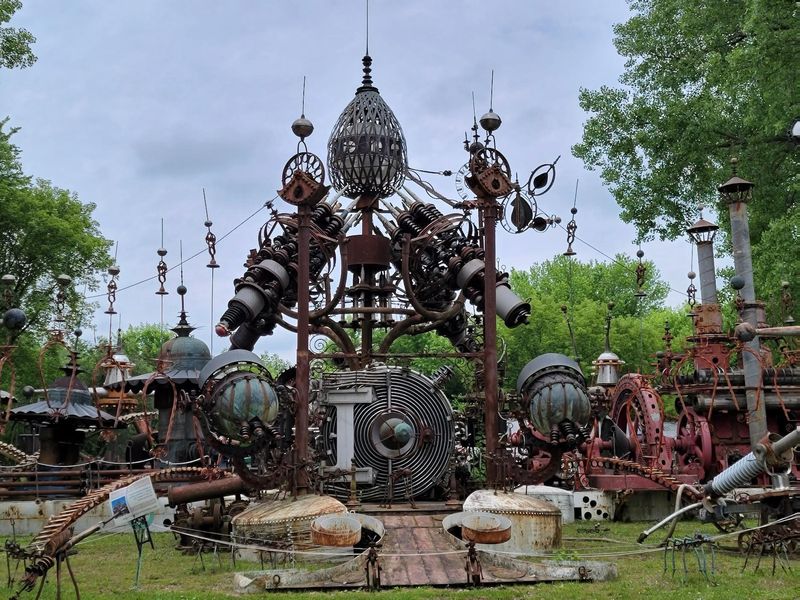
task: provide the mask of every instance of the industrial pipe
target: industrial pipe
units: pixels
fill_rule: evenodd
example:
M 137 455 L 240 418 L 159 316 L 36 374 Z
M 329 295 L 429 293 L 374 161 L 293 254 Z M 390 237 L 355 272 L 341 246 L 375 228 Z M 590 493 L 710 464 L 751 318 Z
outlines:
M 234 476 L 212 481 L 203 482 L 177 487 L 170 488 L 168 495 L 168 506 L 173 507 L 182 504 L 222 497 L 229 495 L 245 493 L 251 489 L 239 476 Z
M 714 498 L 720 497 L 739 487 L 746 485 L 754 478 L 762 474 L 770 467 L 791 460 L 791 456 L 785 455 L 800 443 L 800 427 L 785 436 L 774 441 L 770 440 L 771 437 L 777 437 L 777 434 L 771 434 L 755 446 L 753 451 L 720 473 L 704 486 L 704 493 L 708 496 Z

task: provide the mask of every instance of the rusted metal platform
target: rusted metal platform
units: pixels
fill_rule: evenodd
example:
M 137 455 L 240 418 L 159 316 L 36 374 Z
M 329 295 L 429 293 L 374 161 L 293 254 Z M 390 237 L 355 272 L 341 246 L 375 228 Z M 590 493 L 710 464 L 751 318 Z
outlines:
M 423 506 L 423 514 L 398 508 L 369 511 L 383 522 L 385 532 L 379 554 L 381 569 L 381 588 L 419 586 L 464 586 L 469 584 L 466 571 L 467 551 L 464 545 L 443 529 L 442 519 L 450 512 L 427 510 Z M 570 580 L 585 581 L 613 579 L 617 574 L 614 565 L 589 561 L 541 561 L 533 562 L 479 550 L 483 579 L 481 585 L 533 584 L 541 582 Z M 361 554 L 346 563 L 330 568 L 303 573 L 299 570 L 273 570 L 236 574 L 235 589 L 241 593 L 299 589 L 357 589 L 365 586 L 365 554 Z

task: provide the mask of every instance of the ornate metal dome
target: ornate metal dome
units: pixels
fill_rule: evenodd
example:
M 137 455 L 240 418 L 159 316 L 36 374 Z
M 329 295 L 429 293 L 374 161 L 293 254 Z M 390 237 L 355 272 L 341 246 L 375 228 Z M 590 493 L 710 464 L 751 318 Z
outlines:
M 407 165 L 407 155 L 405 139 L 400 125 L 392 111 L 381 97 L 370 76 L 372 59 L 368 55 L 363 58 L 364 74 L 361 87 L 357 89 L 355 97 L 342 112 L 331 134 L 328 144 L 328 167 L 333 185 L 347 197 L 352 198 L 367 194 L 383 198 L 390 196 L 404 182 Z

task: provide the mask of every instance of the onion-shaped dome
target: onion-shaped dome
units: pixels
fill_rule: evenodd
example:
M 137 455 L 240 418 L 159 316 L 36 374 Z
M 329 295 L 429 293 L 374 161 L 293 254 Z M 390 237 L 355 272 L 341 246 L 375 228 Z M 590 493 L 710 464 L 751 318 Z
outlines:
M 357 89 L 355 97 L 342 112 L 331 134 L 328 144 L 328 168 L 333 186 L 347 197 L 355 198 L 364 194 L 383 198 L 390 196 L 404 182 L 407 165 L 407 155 L 406 144 L 402 130 L 396 117 L 374 86 L 370 75 L 372 59 L 368 55 L 363 58 L 364 74 L 362 85 Z
M 166 378 L 160 376 L 156 377 L 152 383 L 157 386 L 170 385 L 169 381 L 180 387 L 196 387 L 198 383 L 198 376 L 201 370 L 211 359 L 211 354 L 207 345 L 202 340 L 189 336 L 194 329 L 188 322 L 185 311 L 181 311 L 179 322 L 172 330 L 177 336 L 167 341 L 161 346 L 158 357 L 158 361 Z M 126 389 L 137 392 L 152 378 L 153 372 L 126 379 Z

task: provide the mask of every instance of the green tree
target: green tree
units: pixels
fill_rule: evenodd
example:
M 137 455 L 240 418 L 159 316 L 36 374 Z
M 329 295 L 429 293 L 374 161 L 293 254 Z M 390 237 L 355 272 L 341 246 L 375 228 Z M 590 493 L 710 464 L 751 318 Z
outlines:
M 41 179 L 34 180 L 23 173 L 19 157 L 19 149 L 9 141 L 15 130 L 5 131 L 5 120 L 0 122 L 0 212 L 0 274 L 11 274 L 17 278 L 12 292 L 17 305 L 24 309 L 28 318 L 28 330 L 41 337 L 54 314 L 55 279 L 62 273 L 72 277 L 72 285 L 67 292 L 67 303 L 71 317 L 71 325 L 76 325 L 86 318 L 89 308 L 75 289 L 96 289 L 96 276 L 111 263 L 108 251 L 111 243 L 102 237 L 98 224 L 92 217 L 95 204 L 81 202 L 76 194 L 54 186 L 48 181 Z
M 800 79 L 797 66 L 800 61 L 800 11 L 796 3 L 783 0 L 628 0 L 634 16 L 614 28 L 616 49 L 627 59 L 620 88 L 604 87 L 580 92 L 580 106 L 591 114 L 585 125 L 582 140 L 572 150 L 591 169 L 598 168 L 622 210 L 621 219 L 635 225 L 641 238 L 677 238 L 695 218 L 700 204 L 716 204 L 716 186 L 729 178 L 728 160 L 734 152 L 739 159 L 741 175 L 758 183 L 751 206 L 751 236 L 756 245 L 772 222 L 783 220 L 795 205 L 800 184 L 800 155 L 785 136 L 790 122 L 800 115 Z M 721 224 L 726 229 L 727 209 L 719 211 Z
M 132 374 L 137 375 L 146 374 L 155 370 L 161 346 L 176 335 L 169 330 L 163 329 L 157 324 L 142 323 L 138 325 L 131 325 L 124 331 L 117 331 L 117 337 L 113 341 L 114 354 L 119 353 L 127 356 L 133 365 Z M 82 344 L 81 363 L 84 369 L 90 376 L 97 364 L 108 354 L 108 339 L 100 338 L 95 347 L 90 347 L 86 344 Z M 103 374 L 98 374 L 97 378 L 101 384 Z
M 267 368 L 271 375 L 275 378 L 292 366 L 288 361 L 284 359 L 276 353 L 265 352 L 260 355 L 261 360 Z
M 24 68 L 30 66 L 37 60 L 30 47 L 37 39 L 28 31 L 23 28 L 16 28 L 4 26 L 22 6 L 21 0 L 0 0 L 0 68 Z
M 513 387 L 517 375 L 528 361 L 543 353 L 556 352 L 577 357 L 586 375 L 591 374 L 591 364 L 604 349 L 604 327 L 609 301 L 614 302 L 613 319 L 610 339 L 611 347 L 626 363 L 625 371 L 652 372 L 653 354 L 663 348 L 664 323 L 669 321 L 674 338 L 673 349 L 683 348 L 683 340 L 691 331 L 691 322 L 685 317 L 687 311 L 663 307 L 668 288 L 652 265 L 647 264 L 649 273 L 644 290 L 648 296 L 636 298 L 635 261 L 619 256 L 614 264 L 594 262 L 582 263 L 559 256 L 532 267 L 527 271 L 512 271 L 510 284 L 518 295 L 529 298 L 532 309 L 529 324 L 509 330 L 501 325 L 498 330 L 507 348 L 508 359 L 506 387 Z M 567 308 L 576 348 L 572 348 L 571 338 L 562 306 Z

